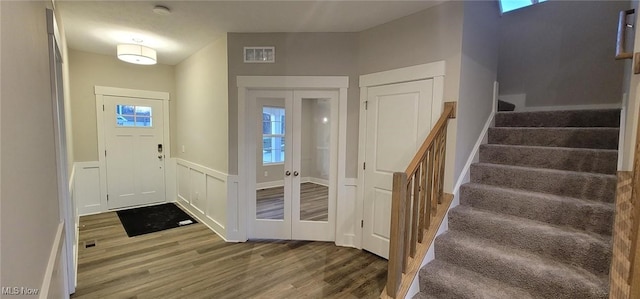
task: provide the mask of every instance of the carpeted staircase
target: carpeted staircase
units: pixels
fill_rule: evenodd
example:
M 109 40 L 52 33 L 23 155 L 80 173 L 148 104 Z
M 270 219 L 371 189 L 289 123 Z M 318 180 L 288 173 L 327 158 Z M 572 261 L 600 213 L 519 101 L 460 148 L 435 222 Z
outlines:
M 619 119 L 620 110 L 590 110 L 586 111 L 523 112 L 500 112 L 496 114 L 495 127 L 488 129 L 488 143 L 480 147 L 480 161 L 471 166 L 471 181 L 460 188 L 460 205 L 449 211 L 449 231 L 435 239 L 435 258 L 420 271 L 420 293 L 413 298 L 608 298 L 608 277 L 611 255 L 611 238 L 614 210 Z

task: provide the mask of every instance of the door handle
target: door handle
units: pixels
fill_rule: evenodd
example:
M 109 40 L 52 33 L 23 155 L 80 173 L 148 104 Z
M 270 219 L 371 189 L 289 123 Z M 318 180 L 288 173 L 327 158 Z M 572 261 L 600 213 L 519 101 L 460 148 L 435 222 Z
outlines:
M 286 176 L 290 176 L 291 174 L 291 172 L 287 170 L 285 173 Z
M 294 176 L 298 176 L 299 175 L 298 171 L 294 171 L 294 174 L 293 172 Z

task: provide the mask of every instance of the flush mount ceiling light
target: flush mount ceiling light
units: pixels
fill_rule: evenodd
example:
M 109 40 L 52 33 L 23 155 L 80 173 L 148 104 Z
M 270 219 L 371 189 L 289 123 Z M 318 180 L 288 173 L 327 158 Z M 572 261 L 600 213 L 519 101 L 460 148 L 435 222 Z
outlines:
M 156 5 L 153 9 L 153 12 L 159 15 L 166 16 L 171 14 L 171 12 L 169 8 L 165 6 L 160 5 Z
M 121 44 L 117 46 L 117 57 L 121 60 L 129 63 L 145 65 L 154 65 L 157 61 L 156 54 L 155 50 L 144 46 L 132 44 Z

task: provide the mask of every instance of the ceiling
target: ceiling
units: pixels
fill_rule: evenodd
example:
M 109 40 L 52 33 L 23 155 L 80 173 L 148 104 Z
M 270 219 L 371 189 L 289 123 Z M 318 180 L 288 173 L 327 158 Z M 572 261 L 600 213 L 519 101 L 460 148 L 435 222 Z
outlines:
M 186 0 L 162 1 L 96 1 L 58 0 L 54 3 L 61 14 L 69 48 L 98 54 L 115 55 L 116 45 L 122 43 L 134 43 L 133 39 L 142 40 L 141 44 L 154 48 L 158 53 L 158 61 L 164 64 L 175 65 L 227 32 L 358 32 L 422 10 L 442 2 L 435 0 L 409 1 L 280 1 L 192 1 Z M 171 9 L 171 14 L 164 16 L 153 13 L 154 5 L 162 5 Z

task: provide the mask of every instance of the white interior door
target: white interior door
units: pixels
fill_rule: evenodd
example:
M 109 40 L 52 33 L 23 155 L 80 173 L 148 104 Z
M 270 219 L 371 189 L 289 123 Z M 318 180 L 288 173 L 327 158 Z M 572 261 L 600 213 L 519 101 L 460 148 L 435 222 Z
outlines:
M 115 209 L 161 202 L 165 202 L 164 166 L 165 153 L 163 137 L 164 115 L 162 101 L 145 99 L 110 96 L 104 96 L 104 133 L 105 138 L 108 205 L 109 209 Z
M 364 203 L 363 248 L 384 258 L 388 258 L 389 248 L 391 205 L 392 177 L 394 172 L 400 172 L 404 171 L 415 153 L 428 134 L 431 127 L 431 122 L 433 95 L 433 79 L 373 87 L 367 89 L 367 96 L 364 179 Z
M 338 92 L 332 91 L 254 90 L 248 92 L 248 98 L 255 108 L 253 113 L 255 122 L 249 124 L 256 137 L 256 160 L 247 162 L 255 165 L 256 190 L 255 198 L 250 198 L 249 212 L 252 229 L 249 238 L 313 240 L 318 241 L 335 241 L 335 217 L 337 158 L 337 127 Z

